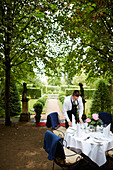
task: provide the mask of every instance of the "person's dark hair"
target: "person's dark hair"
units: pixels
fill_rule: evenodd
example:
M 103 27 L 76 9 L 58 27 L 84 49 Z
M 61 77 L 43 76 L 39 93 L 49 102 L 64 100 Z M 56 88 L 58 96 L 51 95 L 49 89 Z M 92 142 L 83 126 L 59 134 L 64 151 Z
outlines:
M 74 90 L 72 94 L 74 96 L 75 96 L 79 97 L 80 95 L 79 90 Z

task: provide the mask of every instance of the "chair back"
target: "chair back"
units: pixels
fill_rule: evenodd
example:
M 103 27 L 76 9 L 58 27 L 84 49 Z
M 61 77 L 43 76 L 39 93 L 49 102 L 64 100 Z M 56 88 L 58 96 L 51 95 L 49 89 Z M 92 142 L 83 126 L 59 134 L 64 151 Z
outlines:
M 48 159 L 50 160 L 54 160 L 57 154 L 57 157 L 59 153 L 60 158 L 65 159 L 64 149 L 63 148 L 62 139 L 58 136 L 51 132 L 52 131 L 47 130 L 44 137 L 44 148 L 45 150 L 48 154 Z
M 103 112 L 99 112 L 99 117 L 103 122 L 103 123 L 108 125 L 109 124 L 113 121 L 112 120 L 111 113 Z
M 52 112 L 54 113 L 50 113 L 47 117 L 47 120 L 46 125 L 48 128 L 52 127 L 52 129 L 56 129 L 54 128 L 57 127 L 60 123 L 59 124 L 58 113 L 56 112 Z

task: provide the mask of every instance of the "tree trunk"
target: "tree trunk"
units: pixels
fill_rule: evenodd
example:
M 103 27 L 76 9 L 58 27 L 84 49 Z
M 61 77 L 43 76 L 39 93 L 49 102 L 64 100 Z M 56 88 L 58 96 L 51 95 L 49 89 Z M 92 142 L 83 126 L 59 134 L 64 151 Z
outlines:
M 10 126 L 11 125 L 10 116 L 10 99 L 9 101 L 10 93 L 10 64 L 7 60 L 6 67 L 6 72 L 5 87 L 5 124 L 6 126 Z
M 11 10 L 9 5 L 7 5 L 7 21 L 6 25 L 7 29 L 5 33 L 4 50 L 5 48 L 5 124 L 6 126 L 10 126 L 11 125 L 10 116 L 10 80 L 11 68 L 10 64 L 11 60 L 10 59 L 11 41 L 11 26 L 12 28 L 11 19 Z

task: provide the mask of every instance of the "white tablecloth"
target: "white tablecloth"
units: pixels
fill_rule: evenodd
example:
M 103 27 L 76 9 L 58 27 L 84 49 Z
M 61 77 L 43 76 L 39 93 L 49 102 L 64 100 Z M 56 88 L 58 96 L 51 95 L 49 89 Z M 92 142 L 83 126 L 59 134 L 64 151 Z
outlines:
M 69 127 L 66 131 L 64 139 L 64 146 L 70 147 L 72 148 L 79 149 L 94 162 L 99 166 L 101 166 L 106 163 L 106 157 L 105 152 L 113 148 L 113 134 L 111 133 L 109 138 L 106 138 L 102 132 L 87 132 L 87 134 L 85 130 L 83 130 L 81 131 L 79 137 L 77 136 L 76 129 L 74 128 Z

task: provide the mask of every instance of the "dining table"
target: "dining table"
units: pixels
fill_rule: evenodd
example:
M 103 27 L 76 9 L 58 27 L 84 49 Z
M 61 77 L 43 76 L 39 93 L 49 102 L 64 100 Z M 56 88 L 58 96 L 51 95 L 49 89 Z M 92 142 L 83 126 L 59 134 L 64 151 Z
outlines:
M 75 149 L 76 151 L 77 149 L 79 150 L 84 154 L 89 157 L 92 161 L 98 165 L 99 167 L 105 164 L 107 160 L 106 155 L 106 151 L 107 151 L 113 148 L 113 134 L 110 130 L 109 136 L 106 136 L 104 132 L 104 127 L 101 127 L 97 126 L 97 130 L 96 132 L 85 124 L 86 125 L 81 124 L 83 125 L 79 125 L 79 134 L 78 132 L 78 128 L 76 124 L 74 127 L 68 127 L 65 134 L 63 143 L 64 145 L 64 146 Z

